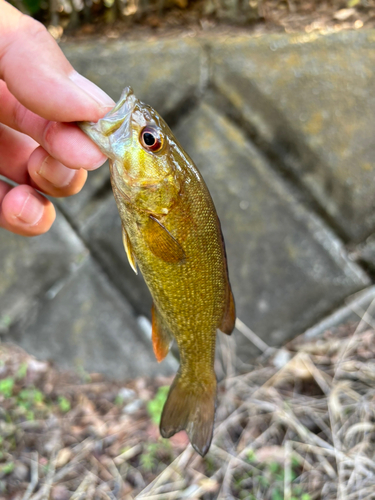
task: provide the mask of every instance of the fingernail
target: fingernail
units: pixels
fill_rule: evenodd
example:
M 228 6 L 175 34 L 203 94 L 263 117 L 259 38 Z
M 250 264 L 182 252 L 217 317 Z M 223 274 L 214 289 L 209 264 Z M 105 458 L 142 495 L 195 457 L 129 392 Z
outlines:
M 96 163 L 91 165 L 90 168 L 86 167 L 86 170 L 91 171 L 95 170 L 102 166 L 108 159 L 107 157 L 103 156 L 103 158 Z
M 83 90 L 97 102 L 102 106 L 107 107 L 113 107 L 115 103 L 107 94 L 92 82 L 75 71 L 69 75 L 70 81 L 72 81 L 79 87 Z
M 50 156 L 46 156 L 38 172 L 39 175 L 46 180 L 52 185 L 57 188 L 62 188 L 68 186 L 72 180 L 75 175 L 76 171 L 65 166 Z
M 20 212 L 16 217 L 26 224 L 31 225 L 36 225 L 40 221 L 42 217 L 44 212 L 44 208 L 41 202 L 36 197 L 31 194 L 29 194 L 24 202 Z

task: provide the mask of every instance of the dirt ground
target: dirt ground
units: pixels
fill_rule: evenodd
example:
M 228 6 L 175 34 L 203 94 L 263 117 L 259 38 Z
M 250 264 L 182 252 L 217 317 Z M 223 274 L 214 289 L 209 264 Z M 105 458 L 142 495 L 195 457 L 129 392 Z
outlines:
M 346 499 L 372 498 L 375 476 L 374 446 L 375 434 L 375 362 L 375 331 L 362 322 L 326 332 L 317 339 L 298 338 L 282 349 L 267 348 L 249 373 L 237 374 L 235 367 L 235 348 L 230 338 L 219 337 L 216 371 L 219 378 L 219 400 L 213 443 L 207 456 L 203 460 L 189 445 L 184 431 L 168 440 L 160 439 L 157 425 L 171 380 L 165 379 L 112 382 L 97 374 L 59 372 L 49 363 L 36 360 L 19 349 L 5 345 L 0 345 L 0 500 L 144 499 L 155 500 L 185 498 L 193 499 L 236 498 L 248 500 L 291 500 L 336 499 L 340 493 Z

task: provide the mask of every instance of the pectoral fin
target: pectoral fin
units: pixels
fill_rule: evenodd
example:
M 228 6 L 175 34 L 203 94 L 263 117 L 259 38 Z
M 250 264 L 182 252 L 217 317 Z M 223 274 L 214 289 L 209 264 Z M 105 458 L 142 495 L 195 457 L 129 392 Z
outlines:
M 150 215 L 144 232 L 145 239 L 152 253 L 157 257 L 168 263 L 176 263 L 183 262 L 186 258 L 185 252 L 180 244 L 163 225 L 157 219 Z
M 161 362 L 165 358 L 169 351 L 172 341 L 172 336 L 169 331 L 164 324 L 163 320 L 159 313 L 154 304 L 153 303 L 152 310 L 152 340 L 155 356 L 158 362 Z
M 136 259 L 133 252 L 130 240 L 125 229 L 123 228 L 122 230 L 122 234 L 123 242 L 126 254 L 130 265 L 136 274 L 138 274 L 137 270 Z

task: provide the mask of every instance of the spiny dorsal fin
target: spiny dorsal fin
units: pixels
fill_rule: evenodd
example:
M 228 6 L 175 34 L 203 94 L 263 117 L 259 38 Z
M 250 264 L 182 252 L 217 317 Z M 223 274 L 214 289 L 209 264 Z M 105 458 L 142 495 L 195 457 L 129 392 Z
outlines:
M 228 281 L 228 296 L 227 300 L 226 309 L 223 317 L 222 322 L 219 328 L 222 332 L 230 336 L 235 326 L 236 317 L 236 313 L 234 300 L 231 288 Z
M 135 258 L 129 238 L 125 229 L 123 227 L 122 230 L 122 234 L 123 242 L 126 254 L 130 265 L 136 274 L 138 274 L 136 262 L 136 258 Z
M 165 325 L 163 319 L 153 303 L 152 310 L 152 340 L 155 356 L 158 362 L 160 362 L 165 358 L 169 351 L 172 341 L 172 336 L 169 331 Z
M 150 214 L 145 230 L 144 237 L 152 253 L 157 257 L 168 263 L 176 263 L 183 262 L 186 258 L 185 252 L 180 244 L 163 225 L 163 224 Z

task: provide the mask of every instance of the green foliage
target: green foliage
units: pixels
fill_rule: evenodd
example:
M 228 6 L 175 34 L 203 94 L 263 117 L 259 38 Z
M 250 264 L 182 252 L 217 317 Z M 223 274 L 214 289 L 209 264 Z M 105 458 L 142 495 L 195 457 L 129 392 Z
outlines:
M 26 420 L 31 421 L 35 420 L 35 415 L 33 411 L 31 410 L 29 410 L 25 412 L 25 414 Z
M 247 454 L 246 459 L 248 462 L 252 463 L 256 461 L 256 456 L 254 450 L 250 449 Z
M 89 373 L 85 370 L 81 363 L 78 363 L 76 367 L 76 370 L 79 375 L 81 378 L 83 383 L 90 383 L 91 381 L 91 377 Z
M 37 388 L 32 385 L 28 386 L 25 383 L 25 377 L 27 373 L 28 365 L 24 362 L 18 368 L 15 374 L 0 380 L 0 398 L 4 400 L 1 410 L 1 417 L 0 456 L 0 462 L 4 461 L 9 454 L 19 446 L 19 441 L 23 433 L 18 425 L 25 421 L 33 421 L 36 419 L 45 419 L 52 413 L 60 412 L 65 413 L 71 409 L 71 404 L 67 398 L 62 396 L 56 399 L 52 399 Z M 12 465 L 9 461 L 0 466 L 0 498 L 1 496 L 1 481 L 3 477 L 11 471 Z
M 21 390 L 18 395 L 18 399 L 20 403 L 24 403 L 28 409 L 29 406 L 30 408 L 30 405 L 34 405 L 39 404 L 44 402 L 44 397 L 43 393 L 39 390 L 34 388 L 27 388 L 22 390 Z
M 2 394 L 5 398 L 9 398 L 11 397 L 13 393 L 13 389 L 15 381 L 13 377 L 8 377 L 1 380 L 0 381 L 0 394 Z
M 41 391 L 32 387 L 23 389 L 18 393 L 16 401 L 16 406 L 23 411 L 23 415 L 25 416 L 26 420 L 33 421 L 35 418 L 35 412 L 39 412 L 45 410 L 46 407 L 45 402 L 45 397 Z
M 22 363 L 17 370 L 15 378 L 18 380 L 21 380 L 26 377 L 27 373 L 28 366 L 27 363 Z
M 8 328 L 11 324 L 12 320 L 11 316 L 7 314 L 6 314 L 0 317 L 0 327 Z
M 272 500 L 284 500 L 284 496 L 280 489 L 279 488 L 275 488 L 272 492 L 271 496 Z
M 0 380 L 0 394 L 6 399 L 11 399 L 11 410 L 6 413 L 6 418 L 10 423 L 20 417 L 29 420 L 34 420 L 37 413 L 38 418 L 45 416 L 46 412 L 51 412 L 53 409 L 53 402 L 43 394 L 43 392 L 33 386 L 27 386 L 20 390 L 15 387 L 16 382 L 22 381 L 26 376 L 28 367 L 27 363 L 23 363 L 19 367 L 14 377 L 10 376 Z M 57 403 L 58 408 L 61 412 L 66 413 L 71 410 L 71 403 L 65 396 L 58 396 Z
M 159 425 L 163 408 L 168 395 L 169 390 L 169 386 L 163 386 L 158 388 L 158 390 L 154 398 L 148 402 L 147 406 L 147 410 L 152 421 L 157 425 Z
M 124 402 L 124 398 L 120 395 L 117 395 L 114 401 L 115 405 L 120 406 L 122 406 Z
M 58 405 L 61 412 L 66 413 L 71 410 L 71 405 L 68 399 L 63 396 L 59 396 L 58 401 Z
M 275 461 L 271 462 L 270 462 L 268 467 L 271 474 L 276 474 L 280 471 L 281 467 L 281 465 L 277 462 L 273 462 Z
M 29 13 L 29 14 L 33 15 L 38 13 L 41 9 L 43 4 L 42 0 L 22 0 L 23 3 Z
M 159 441 L 155 443 L 151 443 L 147 444 L 140 458 L 140 464 L 143 469 L 147 472 L 155 471 L 156 473 L 160 468 L 160 464 L 165 465 L 163 460 L 168 460 L 172 458 L 172 449 L 170 444 L 168 440 L 163 439 L 159 439 Z
M 209 476 L 213 474 L 214 474 L 217 469 L 218 465 L 216 462 L 215 457 L 212 455 L 214 454 L 209 454 L 204 457 L 205 467 L 206 471 Z
M 155 468 L 156 464 L 156 460 L 157 444 L 155 443 L 151 443 L 147 445 L 146 449 L 142 454 L 140 460 L 140 464 L 142 468 L 146 471 L 150 472 L 151 471 Z
M 284 500 L 284 492 L 285 470 L 283 465 L 277 461 L 258 462 L 254 451 L 250 450 L 245 460 L 255 466 L 249 471 L 235 474 L 233 479 L 233 490 L 241 500 L 252 500 L 259 497 L 265 500 Z M 290 461 L 291 465 L 291 491 L 292 495 L 290 500 L 311 500 L 310 494 L 304 492 L 302 486 L 296 482 L 300 473 L 300 463 L 298 459 L 292 456 Z
M 11 461 L 4 464 L 0 467 L 0 472 L 4 475 L 5 475 L 9 474 L 13 472 L 15 466 L 14 462 Z
M 239 493 L 239 498 L 242 500 L 256 500 L 256 497 L 252 494 L 244 490 Z
M 270 484 L 269 479 L 266 477 L 262 475 L 261 475 L 258 480 L 261 487 L 262 486 L 264 488 L 268 488 Z

